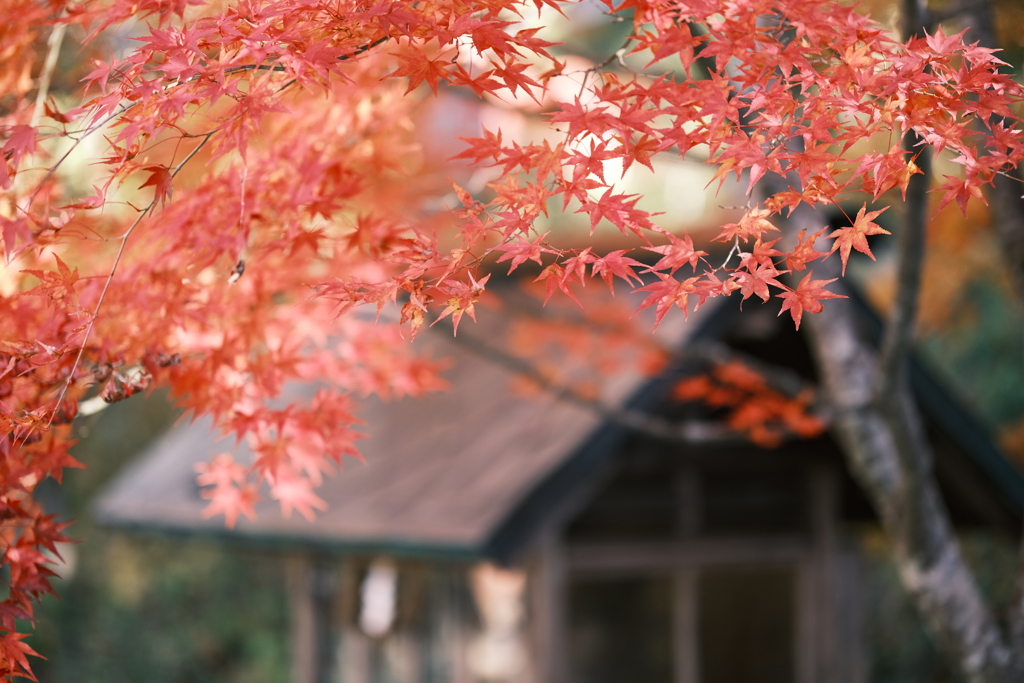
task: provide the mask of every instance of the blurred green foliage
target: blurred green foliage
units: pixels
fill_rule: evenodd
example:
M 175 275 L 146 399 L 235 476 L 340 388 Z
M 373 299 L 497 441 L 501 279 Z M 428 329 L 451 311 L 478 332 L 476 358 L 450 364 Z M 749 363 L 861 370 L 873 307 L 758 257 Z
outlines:
M 33 664 L 40 682 L 123 683 L 280 682 L 288 679 L 288 631 L 283 558 L 195 540 L 129 536 L 96 527 L 90 518 L 89 503 L 102 486 L 157 435 L 173 422 L 175 414 L 160 394 L 147 397 L 135 397 L 81 420 L 75 454 L 89 469 L 66 472 L 64 486 L 43 491 L 48 506 L 76 520 L 70 534 L 84 541 L 73 548 L 76 566 L 72 578 L 55 582 L 60 599 L 47 598 L 39 609 L 35 634 L 29 643 L 48 659 Z
M 1010 424 L 1024 417 L 1024 315 L 1005 292 L 986 279 L 977 279 L 962 291 L 959 305 L 970 311 L 969 321 L 924 335 L 922 347 L 930 360 L 967 401 L 968 405 L 993 428 Z

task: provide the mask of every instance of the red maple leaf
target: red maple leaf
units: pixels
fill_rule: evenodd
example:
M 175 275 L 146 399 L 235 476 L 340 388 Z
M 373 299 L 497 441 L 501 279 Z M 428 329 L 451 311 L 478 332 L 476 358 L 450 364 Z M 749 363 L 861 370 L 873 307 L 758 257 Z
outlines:
M 859 211 L 853 225 L 833 231 L 828 237 L 836 239 L 829 254 L 839 251 L 842 259 L 842 271 L 844 275 L 851 249 L 855 249 L 875 260 L 867 241 L 866 237 L 870 235 L 885 234 L 891 234 L 886 230 L 871 221 L 890 207 L 885 207 L 880 210 L 866 213 L 866 202 Z
M 702 256 L 708 256 L 707 252 L 694 249 L 691 237 L 686 234 L 682 240 L 669 233 L 665 233 L 670 244 L 653 247 L 644 247 L 649 251 L 662 254 L 662 258 L 653 266 L 649 268 L 649 272 L 668 269 L 670 273 L 674 273 L 687 262 L 695 270 Z
M 451 159 L 468 159 L 475 163 L 480 163 L 486 160 L 497 160 L 502 154 L 502 135 L 500 129 L 496 134 L 484 129 L 482 138 L 458 138 L 470 147 L 456 155 Z
M 308 520 L 313 521 L 315 517 L 314 509 L 322 511 L 328 509 L 325 501 L 314 493 L 312 483 L 309 479 L 296 474 L 286 467 L 279 467 L 271 482 L 271 497 L 279 502 L 285 517 L 290 517 L 292 510 L 296 510 Z
M 440 81 L 449 81 L 451 77 L 448 70 L 451 65 L 450 53 L 441 55 L 436 59 L 431 59 L 422 51 L 417 50 L 406 52 L 402 52 L 396 55 L 406 63 L 390 74 L 391 77 L 408 77 L 409 81 L 406 93 L 410 92 L 426 81 L 435 95 Z
M 670 275 L 658 272 L 659 281 L 634 290 L 650 292 L 637 310 L 641 310 L 656 305 L 655 322 L 655 330 L 669 311 L 674 305 L 684 312 L 684 316 L 688 316 L 687 305 L 689 295 L 698 292 L 696 285 L 698 278 L 692 277 L 680 282 L 675 279 Z
M 149 178 L 139 186 L 139 189 L 149 186 L 154 187 L 153 203 L 162 203 L 166 200 L 171 198 L 173 188 L 172 184 L 173 176 L 170 171 L 166 166 L 158 165 L 152 165 L 143 168 L 144 171 L 148 171 L 150 174 Z
M 784 300 L 779 315 L 789 310 L 794 321 L 796 329 L 799 329 L 803 313 L 819 313 L 823 308 L 822 300 L 834 298 L 847 298 L 846 296 L 833 293 L 824 289 L 825 285 L 835 281 L 835 279 L 825 280 L 810 280 L 814 271 L 809 271 L 807 275 L 803 278 L 795 290 L 780 293 L 776 295 Z
M 490 273 L 477 282 L 470 273 L 470 284 L 458 281 L 447 283 L 441 288 L 451 295 L 446 301 L 446 307 L 432 325 L 436 324 L 449 315 L 452 317 L 453 329 L 457 335 L 457 329 L 463 315 L 468 314 L 475 322 L 475 304 L 490 277 Z
M 784 273 L 777 270 L 771 262 L 759 264 L 754 263 L 751 259 L 747 264 L 754 267 L 746 269 L 738 269 L 734 274 L 734 278 L 740 286 L 740 293 L 744 301 L 753 294 L 759 296 L 764 302 L 770 298 L 768 284 L 784 290 L 784 286 L 774 278 Z
M 24 156 L 34 154 L 38 146 L 37 129 L 31 126 L 21 124 L 10 127 L 10 135 L 0 150 L 0 156 L 10 158 L 15 167 Z
M 79 281 L 78 268 L 73 271 L 54 253 L 58 268 L 58 272 L 27 269 L 21 271 L 35 276 L 40 279 L 40 284 L 23 294 L 27 295 L 44 295 L 55 301 L 60 301 L 73 296 L 75 284 Z
M 30 667 L 27 656 L 42 657 L 27 644 L 22 641 L 27 635 L 13 632 L 8 629 L 3 629 L 3 634 L 0 638 L 0 676 L 9 677 L 24 677 L 33 681 L 37 680 Z
M 805 239 L 806 230 L 801 230 L 797 237 L 798 244 L 786 257 L 786 263 L 791 271 L 801 271 L 805 269 L 808 262 L 815 260 L 830 253 L 816 250 L 813 246 L 827 228 L 827 226 L 809 236 Z
M 618 277 L 629 283 L 634 279 L 639 283 L 641 278 L 632 269 L 644 265 L 635 259 L 625 256 L 628 250 L 617 250 L 597 259 L 592 264 L 592 272 L 595 276 L 600 275 L 614 295 L 614 277 Z
M 544 302 L 546 305 L 556 290 L 560 290 L 583 308 L 583 305 L 568 286 L 579 279 L 575 273 L 560 266 L 556 263 L 546 267 L 534 281 L 536 282 L 545 280 L 546 290 Z
M 505 252 L 496 262 L 501 263 L 511 259 L 511 264 L 508 272 L 511 274 L 519 265 L 528 260 L 533 261 L 542 266 L 542 253 L 558 253 L 553 250 L 543 246 L 546 233 L 538 236 L 532 243 L 527 240 L 525 236 L 519 236 L 516 240 L 496 246 L 492 250 Z
M 205 489 L 201 491 L 201 496 L 211 502 L 202 511 L 203 518 L 208 519 L 222 513 L 225 517 L 225 523 L 228 528 L 235 528 L 239 514 L 243 514 L 250 519 L 255 519 L 254 503 L 260 499 L 254 485 L 248 483 L 240 485 L 232 483 L 218 484 L 211 489 Z
M 744 214 L 739 223 L 732 223 L 724 225 L 720 234 L 715 239 L 719 241 L 727 242 L 736 239 L 746 240 L 751 237 L 758 237 L 766 231 L 779 231 L 767 218 L 772 214 L 768 209 L 753 209 Z

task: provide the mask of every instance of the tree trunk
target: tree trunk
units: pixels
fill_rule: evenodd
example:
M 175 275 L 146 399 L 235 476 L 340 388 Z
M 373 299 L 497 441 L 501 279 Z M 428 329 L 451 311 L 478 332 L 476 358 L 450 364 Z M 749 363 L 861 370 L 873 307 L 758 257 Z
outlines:
M 868 495 L 891 542 L 901 581 L 944 651 L 954 658 L 970 683 L 1009 683 L 1018 679 L 1012 675 L 1013 656 L 964 561 L 932 469 L 933 456 L 916 407 L 905 381 L 896 380 L 884 396 L 879 396 L 879 358 L 860 336 L 853 303 L 847 300 L 829 300 L 821 313 L 805 317 L 811 349 L 818 366 L 822 386 L 834 410 L 832 431 L 844 452 L 850 471 Z M 815 279 L 839 276 L 836 258 L 816 265 Z M 793 227 L 817 229 L 818 223 L 810 224 L 806 213 L 793 221 L 809 223 Z M 831 288 L 841 291 L 838 282 Z

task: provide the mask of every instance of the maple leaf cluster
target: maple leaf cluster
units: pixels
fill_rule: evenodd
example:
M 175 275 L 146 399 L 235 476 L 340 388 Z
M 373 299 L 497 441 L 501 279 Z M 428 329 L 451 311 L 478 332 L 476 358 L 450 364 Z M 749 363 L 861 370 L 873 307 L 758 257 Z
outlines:
M 824 433 L 825 422 L 811 410 L 816 399 L 812 391 L 806 389 L 792 397 L 771 387 L 762 374 L 738 360 L 717 363 L 707 374 L 689 377 L 678 382 L 673 389 L 672 396 L 675 400 L 683 402 L 699 400 L 709 407 L 722 410 L 725 414 L 723 421 L 726 426 L 747 436 L 751 441 L 765 448 L 776 448 L 788 437 L 812 438 Z
M 834 296 L 809 268 L 837 251 L 844 268 L 853 250 L 871 255 L 866 237 L 884 233 L 866 203 L 848 227 L 802 235 L 784 250 L 778 219 L 802 205 L 832 205 L 905 188 L 918 167 L 900 143 L 911 131 L 965 170 L 941 185 L 942 203 L 965 203 L 1024 156 L 1024 142 L 1011 108 L 1024 94 L 990 51 L 941 33 L 900 43 L 853 9 L 815 0 L 602 0 L 608 13 L 633 24 L 629 42 L 618 54 L 650 60 L 634 72 L 607 63 L 574 75 L 542 30 L 519 22 L 542 8 L 571 9 L 564 0 L 247 0 L 227 6 L 204 6 L 194 0 L 113 0 L 105 3 L 11 0 L 0 33 L 0 237 L 6 262 L 0 276 L 0 509 L 9 594 L 0 603 L 0 675 L 31 675 L 15 620 L 32 618 L 32 602 L 49 589 L 47 557 L 64 538 L 61 527 L 31 500 L 37 482 L 72 466 L 69 426 L 81 406 L 120 400 L 154 386 L 168 386 L 178 403 L 252 445 L 252 462 L 221 456 L 198 472 L 210 508 L 233 524 L 263 495 L 309 517 L 323 505 L 313 489 L 356 448 L 359 432 L 352 401 L 365 394 L 416 395 L 442 387 L 438 361 L 417 356 L 403 340 L 442 318 L 473 318 L 493 266 L 537 266 L 547 299 L 560 292 L 576 300 L 590 277 L 634 287 L 659 323 L 675 307 L 685 312 L 717 296 L 779 298 L 796 325 Z M 611 162 L 652 168 L 658 156 L 701 156 L 704 149 L 720 183 L 731 175 L 746 181 L 752 201 L 717 236 L 731 250 L 725 263 L 713 268 L 689 237 L 672 234 L 604 169 Z M 498 177 L 484 187 L 453 185 L 461 209 L 442 209 L 441 165 L 423 151 L 418 113 L 428 92 L 530 102 L 550 122 L 550 137 L 539 142 L 507 141 L 499 130 L 467 138 L 458 159 L 492 169 Z M 41 89 L 52 27 L 61 23 L 85 46 L 102 43 L 108 29 L 147 15 L 148 28 L 121 57 L 92 63 L 77 103 L 47 97 Z M 601 254 L 596 244 L 566 248 L 536 229 L 537 219 L 559 209 L 585 215 L 592 231 L 611 224 L 639 247 Z M 331 387 L 306 400 L 288 399 L 291 383 L 316 381 Z M 786 189 L 760 198 L 753 190 L 770 172 Z M 573 97 L 556 97 L 566 79 L 573 83 Z M 92 152 L 86 172 L 68 170 Z M 782 276 L 808 270 L 795 287 Z M 395 317 L 409 326 L 375 324 Z
M 865 203 L 849 226 L 800 238 L 790 251 L 779 250 L 777 219 L 803 205 L 836 205 L 865 193 L 874 198 L 896 187 L 905 195 L 910 176 L 921 171 L 900 143 L 912 130 L 937 151 L 947 150 L 966 173 L 943 184 L 941 207 L 955 199 L 962 207 L 998 174 L 1018 165 L 1024 145 L 1009 105 L 1021 101 L 1021 87 L 997 68 L 1002 64 L 988 49 L 963 44 L 959 36 L 933 35 L 900 44 L 859 13 L 826 3 L 765 1 L 731 3 L 726 12 L 719 2 L 609 2 L 610 12 L 633 9 L 632 53 L 654 54 L 648 67 L 671 55 L 681 61 L 683 76 L 594 73 L 589 101 L 558 102 L 548 119 L 566 133 L 560 145 L 504 145 L 500 132 L 471 140 L 461 157 L 509 171 L 519 170 L 520 181 L 494 184 L 486 229 L 499 232 L 506 258 L 515 254 L 510 271 L 527 257 L 542 263 L 541 254 L 554 254 L 544 273 L 549 289 L 568 293 L 588 275 L 609 274 L 589 248 L 557 250 L 529 229 L 553 200 L 589 217 L 592 233 L 604 220 L 663 255 L 652 267 L 620 259 L 615 275 L 629 282 L 643 273 L 658 280 L 639 289 L 650 293 L 641 307 L 656 306 L 658 322 L 674 307 L 685 312 L 692 297 L 698 307 L 709 298 L 738 292 L 743 299 L 779 297 L 798 327 L 804 312 L 818 312 L 824 299 L 837 297 L 809 273 L 794 289 L 779 278 L 838 251 L 844 272 L 852 250 L 874 258 L 866 237 L 888 233 L 873 220 L 885 210 L 868 211 Z M 706 144 L 719 182 L 731 174 L 748 182 L 748 192 L 769 171 L 792 185 L 747 208 L 735 223 L 724 224 L 717 239 L 733 247 L 728 262 L 716 268 L 697 266 L 706 254 L 657 225 L 656 217 L 638 207 L 640 197 L 623 194 L 601 171 L 601 164 L 618 159 L 627 170 L 635 161 L 650 167 L 657 154 L 685 155 Z M 467 246 L 486 235 L 478 213 L 464 229 Z M 888 152 L 857 151 L 856 143 L 873 138 L 890 140 Z M 711 63 L 706 78 L 685 76 Z M 684 263 L 694 270 L 691 278 L 676 275 Z

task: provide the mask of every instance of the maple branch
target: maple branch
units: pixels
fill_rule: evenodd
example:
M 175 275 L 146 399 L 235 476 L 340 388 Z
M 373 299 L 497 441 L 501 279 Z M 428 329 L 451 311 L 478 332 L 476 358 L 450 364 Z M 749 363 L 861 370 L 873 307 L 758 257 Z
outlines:
M 625 51 L 633 41 L 633 37 L 627 37 L 622 46 L 601 62 L 587 69 L 561 74 L 564 78 L 577 73 L 581 73 L 582 77 L 579 91 L 576 97 L 581 97 L 586 90 L 590 74 L 597 73 L 612 63 L 617 60 L 622 67 L 631 73 L 633 73 L 624 62 Z
M 803 379 L 798 373 L 787 367 L 771 364 L 730 347 L 724 343 L 708 342 L 689 343 L 683 350 L 672 354 L 674 361 L 694 361 L 714 365 L 721 365 L 731 362 L 738 362 L 749 368 L 762 377 L 769 388 L 789 398 L 794 398 L 809 391 L 817 393 L 817 388 L 814 384 Z M 816 414 L 820 417 L 829 410 L 827 406 L 819 405 Z
M 629 408 L 611 406 L 604 402 L 586 396 L 567 384 L 553 380 L 539 371 L 529 362 L 471 335 L 464 331 L 460 334 L 452 337 L 452 341 L 481 358 L 506 369 L 533 382 L 556 400 L 563 401 L 583 408 L 604 420 L 657 440 L 682 444 L 703 444 L 724 445 L 749 443 L 749 439 L 715 421 L 699 420 L 675 421 Z M 686 349 L 679 357 L 708 362 L 723 362 L 743 356 L 742 362 L 763 376 L 784 394 L 795 396 L 808 385 L 789 369 L 778 368 L 736 352 L 720 344 L 696 344 Z
M 141 98 L 121 105 L 118 110 L 87 127 L 66 136 L 74 141 L 69 148 L 45 173 L 29 196 L 26 206 L 31 206 L 35 198 L 45 185 L 48 180 L 55 174 L 57 170 L 85 139 L 144 102 Z M 285 71 L 284 67 L 280 65 L 244 65 L 225 69 L 224 74 L 231 74 L 258 70 Z M 346 61 L 354 58 L 382 44 L 388 40 L 390 36 L 384 36 L 375 41 L 359 47 L 350 54 L 338 57 L 336 61 Z M 185 80 L 167 84 L 163 87 L 163 91 L 169 91 L 201 79 L 201 75 L 197 74 Z M 295 80 L 287 82 L 278 92 L 282 91 L 293 84 Z M 47 64 L 51 56 L 48 54 Z M 56 54 L 52 59 L 56 62 Z M 37 99 L 37 109 L 40 104 Z
M 1020 171 L 1016 170 L 999 174 L 994 179 L 988 195 L 994 225 L 1011 278 L 1019 304 L 1024 304 L 1024 201 L 1022 197 Z M 998 49 L 992 1 L 988 0 L 979 1 L 965 3 L 954 10 L 956 15 L 966 14 L 964 22 L 968 28 L 969 39 L 976 40 L 981 47 Z M 1015 599 L 1010 609 L 1008 631 L 1011 649 L 1016 654 L 1016 669 L 1024 677 L 1024 538 L 1021 542 L 1020 560 L 1015 583 Z M 993 115 L 990 125 L 1003 121 L 1005 117 Z
M 120 263 L 130 236 L 142 221 L 152 210 L 156 206 L 161 195 L 159 191 L 155 191 L 153 200 L 146 206 L 128 229 L 120 238 L 120 244 L 113 263 L 107 276 L 79 348 L 72 366 L 56 400 L 56 407 L 49 417 L 46 428 L 50 426 L 74 378 L 75 373 L 81 362 L 84 352 L 109 289 Z M 170 173 L 171 179 L 175 178 L 184 167 L 205 145 L 215 134 L 216 130 L 204 135 L 202 140 L 195 147 Z
M 725 269 L 728 264 L 732 259 L 734 255 L 735 255 L 741 251 L 739 242 L 739 238 L 737 234 L 733 245 L 722 264 L 719 266 L 718 270 Z
M 770 388 L 791 399 L 807 391 L 816 392 L 816 385 L 805 380 L 796 372 L 789 368 L 767 363 L 755 357 L 732 348 L 722 343 L 703 341 L 689 344 L 681 350 L 658 344 L 659 350 L 665 354 L 670 364 L 679 364 L 684 361 L 694 361 L 706 364 L 718 365 L 730 362 L 739 362 L 761 375 Z M 540 321 L 551 320 L 566 321 L 599 332 L 616 333 L 617 328 L 605 324 L 601 321 L 582 316 L 578 308 L 568 308 L 550 316 L 550 309 L 542 305 L 530 306 L 526 301 L 536 304 L 538 300 L 507 296 L 496 289 L 490 289 L 490 293 L 500 298 L 503 307 Z M 827 407 L 821 405 L 821 411 L 827 411 Z
M 258 65 L 244 65 L 236 67 L 231 67 L 224 70 L 225 75 L 253 71 L 285 72 L 288 68 L 279 64 L 260 64 Z M 385 35 L 378 39 L 367 44 L 357 47 L 352 53 L 338 57 L 336 61 L 347 61 L 363 54 L 389 40 L 391 36 Z M 191 82 L 199 78 L 198 74 L 183 83 Z
M 1024 305 L 1024 200 L 1022 196 L 1022 183 L 1020 169 L 998 173 L 993 179 L 992 186 L 987 193 L 995 230 L 1001 244 L 1005 262 L 1009 269 L 1018 302 Z M 968 28 L 967 39 L 977 41 L 982 48 L 996 49 L 1000 47 L 996 34 L 992 3 L 987 0 L 965 4 L 961 11 L 968 14 L 964 19 L 964 25 Z M 989 125 L 1006 121 L 1005 117 L 993 113 Z M 1024 586 L 1024 575 L 1020 581 Z
M 628 71 L 632 71 L 624 64 L 624 58 L 625 52 L 630 46 L 634 42 L 634 38 L 631 36 L 626 38 L 621 47 L 616 50 L 608 57 L 600 63 L 587 70 L 587 72 L 596 72 L 616 61 Z
M 883 338 L 881 354 L 878 359 L 857 335 L 851 301 L 836 301 L 810 320 L 812 347 L 837 412 L 834 427 L 854 474 L 868 492 L 883 526 L 894 544 L 902 582 L 940 640 L 952 651 L 968 680 L 988 683 L 1014 680 L 1019 658 L 1001 632 L 965 563 L 933 471 L 934 454 L 907 380 L 907 363 L 918 304 L 923 256 L 930 160 L 928 150 L 923 148 L 916 161 L 922 172 L 911 178 L 907 190 L 906 213 L 898 244 L 897 294 L 892 315 Z M 904 39 L 928 29 L 928 12 L 925 0 L 903 0 Z M 913 130 L 904 137 L 904 149 L 911 154 L 921 141 Z M 835 263 L 822 265 L 835 271 Z
M 692 420 L 676 422 L 631 409 L 613 407 L 599 400 L 586 397 L 571 386 L 551 379 L 540 372 L 531 364 L 488 343 L 464 333 L 452 337 L 453 341 L 479 357 L 506 369 L 533 382 L 555 399 L 581 407 L 604 420 L 659 440 L 686 444 L 703 443 L 746 443 L 746 439 L 713 422 Z
M 894 387 L 905 383 L 907 362 L 919 305 L 921 278 L 925 249 L 925 231 L 927 219 L 928 189 L 930 174 L 930 151 L 916 146 L 921 138 L 912 130 L 907 136 L 904 145 L 908 152 L 916 148 L 920 149 L 916 163 L 923 173 L 912 176 L 908 183 L 903 224 L 898 238 L 897 251 L 898 268 L 896 294 L 890 319 L 886 327 L 881 348 L 876 395 L 880 401 L 893 394 Z

